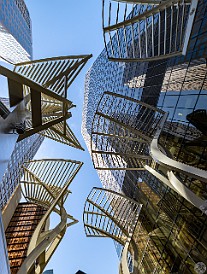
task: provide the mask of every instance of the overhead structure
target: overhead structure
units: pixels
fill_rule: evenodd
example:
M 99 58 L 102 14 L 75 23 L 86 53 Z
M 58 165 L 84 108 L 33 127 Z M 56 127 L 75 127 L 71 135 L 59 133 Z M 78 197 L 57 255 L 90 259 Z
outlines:
M 97 109 L 93 120 L 91 136 L 91 148 L 93 164 L 96 169 L 125 170 L 143 170 L 143 164 L 148 164 L 151 159 L 149 152 L 149 144 L 153 137 L 158 126 L 164 114 L 164 112 L 142 102 L 123 95 L 108 92 L 104 92 L 97 107 Z
M 26 108 L 25 119 L 25 131 L 19 137 L 19 141 L 36 133 L 38 133 L 52 139 L 76 148 L 83 149 L 68 125 L 66 120 L 71 117 L 71 112 L 68 111 L 74 106 L 71 101 L 67 99 L 67 88 L 71 85 L 75 78 L 91 56 L 92 55 L 85 55 L 81 56 L 69 56 L 43 59 L 22 63 L 15 65 L 13 72 L 3 67 L 0 67 L 0 74 L 7 77 L 8 81 L 10 101 L 11 107 L 16 106 L 21 103 Z
M 189 202 L 207 214 L 207 201 L 192 190 L 181 178 L 185 175 L 205 183 L 207 182 L 207 171 L 176 161 L 166 147 L 162 146 L 158 141 L 168 117 L 168 113 L 140 101 L 122 95 L 109 92 L 105 92 L 99 102 L 93 121 L 91 137 L 91 149 L 93 162 L 96 169 L 121 170 L 146 170 L 180 195 Z M 162 167 L 164 174 L 159 172 L 154 165 L 158 164 Z
M 31 273 L 41 274 L 65 234 L 66 228 L 78 222 L 72 216 L 67 213 L 64 204 L 69 194 L 71 193 L 68 189 L 72 181 L 83 164 L 77 161 L 57 159 L 47 159 L 45 160 L 34 160 L 25 163 L 23 167 L 24 174 L 21 183 L 22 192 L 26 200 L 41 206 L 47 210 L 45 214 L 37 226 L 30 241 L 27 253 L 27 256 L 17 274 L 33 274 Z M 53 212 L 58 214 L 60 218 L 59 222 L 54 228 L 49 229 L 48 224 L 49 218 Z
M 137 257 L 137 253 L 136 246 L 132 239 L 134 230 L 136 226 L 142 205 L 133 200 L 128 197 L 116 192 L 107 189 L 97 188 L 93 188 L 86 200 L 85 204 L 83 217 L 84 225 L 86 236 L 91 237 L 109 237 L 116 241 L 124 247 L 120 264 L 120 272 L 125 274 L 129 273 L 129 268 L 127 262 L 128 253 L 130 253 L 136 262 Z M 134 273 L 136 273 L 136 266 L 134 266 Z
M 146 165 L 145 168 L 156 177 L 180 195 L 190 203 L 199 209 L 207 215 L 207 200 L 204 200 L 205 196 L 201 196 L 191 190 L 182 180 L 180 174 L 188 177 L 193 178 L 202 182 L 207 183 L 207 171 L 198 168 L 184 163 L 179 162 L 173 159 L 168 150 L 168 153 L 166 153 L 166 149 L 163 149 L 161 145 L 158 143 L 160 135 L 163 129 L 165 122 L 167 118 L 167 112 L 163 118 L 161 126 L 157 128 L 156 132 L 150 145 L 150 154 L 153 160 L 161 166 L 165 168 L 166 172 L 166 177 Z
M 29 79 L 61 96 L 67 99 L 67 90 L 81 70 L 87 62 L 93 55 L 78 55 L 76 56 L 64 56 L 42 59 L 26 62 L 16 64 L 14 68 L 15 72 Z
M 104 39 L 108 57 L 110 61 L 126 62 L 151 61 L 186 54 L 192 29 L 194 19 L 197 7 L 198 0 L 171 0 L 155 1 L 145 0 L 141 1 L 133 0 L 103 0 L 102 14 Z

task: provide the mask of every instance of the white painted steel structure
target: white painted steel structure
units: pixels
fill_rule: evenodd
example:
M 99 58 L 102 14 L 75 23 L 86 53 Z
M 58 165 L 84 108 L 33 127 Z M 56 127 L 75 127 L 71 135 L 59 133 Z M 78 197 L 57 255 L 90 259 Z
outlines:
M 133 200 L 128 197 L 114 191 L 107 189 L 97 188 L 93 188 L 86 200 L 84 208 L 84 212 L 83 217 L 84 225 L 86 236 L 91 237 L 109 237 L 116 241 L 124 247 L 120 263 L 120 273 L 126 274 L 130 273 L 128 264 L 127 260 L 129 251 L 133 258 L 133 262 L 137 261 L 138 252 L 136 248 L 136 245 L 132 239 L 134 230 L 136 226 L 142 205 Z M 134 264 L 133 273 L 136 273 L 137 269 L 136 263 Z
M 37 226 L 30 241 L 27 253 L 27 256 L 18 272 L 18 274 L 32 273 L 41 274 L 65 234 L 67 227 L 77 223 L 77 220 L 67 213 L 64 204 L 69 194 L 72 193 L 67 189 L 81 167 L 83 163 L 77 161 L 58 159 L 47 159 L 45 160 L 35 160 L 25 163 L 23 167 L 24 175 L 21 184 L 23 194 L 27 201 L 41 206 L 47 209 L 47 211 Z M 60 217 L 60 221 L 53 229 L 49 229 L 48 225 L 47 225 L 52 212 L 57 213 Z
M 151 61 L 186 54 L 195 14 L 198 2 L 198 0 L 172 0 L 154 1 L 120 0 L 103 0 L 103 9 L 102 13 L 103 21 L 103 29 L 105 45 L 109 60 L 113 61 L 124 62 Z
M 160 135 L 164 127 L 168 114 L 163 111 L 137 100 L 122 95 L 109 92 L 105 92 L 102 97 L 97 108 L 93 123 L 93 129 L 91 135 L 91 151 L 95 169 L 124 170 L 147 170 L 166 185 L 176 192 L 189 202 L 206 214 L 207 214 L 207 202 L 201 198 L 182 182 L 174 172 L 177 172 L 202 181 L 207 183 L 207 171 L 179 162 L 173 159 L 169 151 L 164 147 L 158 143 Z M 165 169 L 166 176 L 162 175 L 151 167 L 152 159 Z

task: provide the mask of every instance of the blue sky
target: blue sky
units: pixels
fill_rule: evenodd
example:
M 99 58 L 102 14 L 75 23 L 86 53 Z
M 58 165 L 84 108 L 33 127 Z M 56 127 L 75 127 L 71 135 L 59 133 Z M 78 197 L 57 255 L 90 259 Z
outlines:
M 86 238 L 84 231 L 82 220 L 82 214 L 85 200 L 90 191 L 93 186 L 101 186 L 99 179 L 92 165 L 91 160 L 81 134 L 81 124 L 85 74 L 102 50 L 104 46 L 103 42 L 101 14 L 102 0 L 75 1 L 69 0 L 61 0 L 57 1 L 51 0 L 25 0 L 27 6 L 29 10 L 32 21 L 33 43 L 33 58 L 37 59 L 55 56 L 89 54 L 93 53 L 93 56 L 76 79 L 68 91 L 68 99 L 72 100 L 77 106 L 72 112 L 73 117 L 68 120 L 69 124 L 79 140 L 86 150 L 85 152 L 79 151 L 48 139 L 46 139 L 35 158 L 61 158 L 79 160 L 84 162 L 84 165 L 79 173 L 71 185 L 72 194 L 68 199 L 66 206 L 69 213 L 79 220 L 78 224 L 68 228 L 65 237 L 48 265 L 46 269 L 54 269 L 54 274 L 73 274 L 80 269 L 88 274 L 118 274 L 118 261 L 113 242 L 111 239 L 103 238 Z

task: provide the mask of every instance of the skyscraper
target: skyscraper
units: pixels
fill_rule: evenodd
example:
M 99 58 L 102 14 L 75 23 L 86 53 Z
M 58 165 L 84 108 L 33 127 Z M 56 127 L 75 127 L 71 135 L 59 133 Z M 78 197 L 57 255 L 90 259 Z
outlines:
M 19 62 L 28 61 L 32 59 L 32 29 L 30 16 L 27 8 L 23 0 L 12 0 L 8 1 L 4 0 L 0 0 L 0 11 L 1 9 L 0 16 L 0 56 L 3 60 L 13 64 Z
M 10 272 L 10 267 L 9 267 L 7 250 L 5 238 L 4 229 L 2 221 L 1 210 L 0 212 L 0 252 L 1 260 L 0 269 L 0 273 L 9 274 Z
M 135 49 L 139 42 L 144 43 L 156 28 L 156 35 L 161 35 L 160 44 L 162 53 L 169 51 L 170 35 L 163 26 L 167 21 L 168 27 L 175 18 L 170 19 L 172 14 L 180 9 L 177 5 L 162 10 L 158 15 L 147 12 L 154 17 L 148 20 L 146 10 L 155 8 L 150 4 L 135 5 L 132 13 L 128 15 L 126 25 L 120 23 L 117 28 L 113 26 L 106 27 L 105 31 L 113 30 L 115 34 L 102 52 L 86 75 L 82 132 L 88 148 L 99 174 L 103 174 L 116 172 L 117 176 L 111 185 L 111 178 L 106 176 L 102 182 L 105 187 L 114 189 L 114 184 L 118 184 L 122 191 L 126 195 L 143 204 L 138 223 L 134 236 L 139 250 L 139 257 L 138 264 L 140 273 L 200 273 L 195 271 L 198 261 L 207 266 L 206 257 L 207 243 L 206 232 L 207 222 L 205 202 L 206 198 L 205 177 L 195 178 L 195 174 L 178 171 L 174 171 L 175 166 L 170 166 L 171 170 L 166 168 L 160 158 L 153 157 L 153 147 L 149 140 L 153 139 L 153 131 L 157 129 L 156 122 L 157 113 L 152 111 L 158 110 L 163 113 L 169 113 L 159 136 L 159 144 L 168 154 L 168 160 L 173 159 L 178 164 L 182 163 L 205 172 L 207 168 L 206 154 L 207 94 L 206 78 L 207 36 L 206 27 L 207 1 L 198 1 L 197 6 L 194 10 L 195 14 L 186 54 L 175 56 L 164 56 L 151 60 L 145 54 L 141 56 L 142 60 L 129 60 L 135 62 L 124 62 L 133 46 L 133 31 L 136 35 L 134 42 Z M 202 202 L 203 206 L 196 206 L 182 190 L 191 191 L 192 197 Z M 122 53 L 122 62 L 113 62 L 108 60 L 108 54 L 111 59 L 112 49 L 117 59 Z M 138 161 L 143 153 L 147 157 L 139 171 Z M 169 37 L 164 51 L 164 37 Z M 148 54 L 153 51 L 149 42 Z M 179 183 L 183 187 L 178 191 L 177 187 Z M 143 110 L 144 106 L 150 106 L 148 110 Z M 174 188 L 167 182 L 174 182 Z M 175 177 L 171 178 L 173 169 Z M 142 29 L 139 33 L 139 23 Z M 150 124 L 151 118 L 155 121 Z M 159 19 L 161 23 L 158 29 Z M 146 49 L 144 44 L 141 48 Z M 116 96 L 112 94 L 121 94 Z M 151 167 L 146 169 L 147 165 Z
M 42 273 L 44 274 L 54 274 L 53 270 L 47 270 Z
M 63 238 L 68 227 L 77 223 L 77 220 L 67 213 L 65 206 L 65 202 L 68 196 L 71 192 L 67 189 L 80 169 L 83 163 L 71 160 L 55 159 L 49 159 L 47 160 L 33 160 L 25 163 L 23 167 L 23 177 L 21 183 L 22 194 L 28 203 L 20 203 L 17 208 L 6 231 L 6 235 L 11 272 L 15 274 L 36 273 L 41 274 L 58 246 Z M 57 224 L 51 228 L 49 220 L 53 211 L 61 217 L 56 220 Z
M 18 192 L 20 191 L 18 187 L 22 175 L 22 171 L 21 167 L 25 161 L 32 160 L 42 143 L 44 139 L 44 137 L 38 134 L 32 136 L 17 143 L 16 144 L 13 152 L 9 161 L 3 177 L 0 186 L 0 199 L 1 209 L 3 210 L 3 214 L 7 214 L 9 213 L 10 217 L 11 217 L 13 213 L 12 213 L 11 209 L 7 208 L 9 200 L 12 196 L 15 191 Z M 4 225 L 7 226 L 9 222 L 5 220 L 5 221 Z
M 53 270 L 47 270 L 42 273 L 44 274 L 54 274 Z
M 46 209 L 40 206 L 36 205 L 32 203 L 19 203 L 5 232 L 7 244 L 8 254 L 10 265 L 11 274 L 16 274 L 20 267 L 26 256 L 29 243 L 34 232 L 39 222 L 46 212 Z

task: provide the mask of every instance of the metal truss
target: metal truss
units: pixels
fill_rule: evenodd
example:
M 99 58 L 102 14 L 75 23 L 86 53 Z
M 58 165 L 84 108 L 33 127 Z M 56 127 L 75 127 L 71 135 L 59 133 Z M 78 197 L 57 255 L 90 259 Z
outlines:
M 49 58 L 20 63 L 16 64 L 14 68 L 14 71 L 19 74 L 54 92 L 62 97 L 67 98 L 67 90 L 74 80 L 78 74 L 87 62 L 93 55 L 81 55 L 79 56 L 65 56 Z
M 207 171 L 177 161 L 173 159 L 168 150 L 166 154 L 166 149 L 162 148 L 162 147 L 158 142 L 161 133 L 165 122 L 167 120 L 168 112 L 163 117 L 162 123 L 157 129 L 152 141 L 150 144 L 150 154 L 154 161 L 165 168 L 167 176 L 163 176 L 153 169 L 146 166 L 144 167 L 161 181 L 183 197 L 185 199 L 206 214 L 207 214 L 207 200 L 204 200 L 197 195 L 184 184 L 181 179 L 177 178 L 179 177 L 174 174 L 177 172 L 201 181 L 207 183 Z
M 92 123 L 91 144 L 92 160 L 96 169 L 125 170 L 143 170 L 143 163 L 148 164 L 151 159 L 149 152 L 149 145 L 164 114 L 164 112 L 142 102 L 123 95 L 106 92 L 105 91 L 99 103 Z
M 109 60 L 113 61 L 124 62 L 151 61 L 186 54 L 190 36 L 196 11 L 198 0 L 165 0 L 161 1 L 133 0 L 102 0 L 103 2 L 102 14 L 104 39 Z
M 69 111 L 74 105 L 67 98 L 67 88 L 71 85 L 75 78 L 91 56 L 92 55 L 85 55 L 81 56 L 70 56 L 44 59 L 21 63 L 16 65 L 13 72 L 3 67 L 0 67 L 0 73 L 8 78 L 8 82 L 10 99 L 10 106 L 16 106 L 23 103 L 27 111 L 25 119 L 25 125 L 26 129 L 24 133 L 19 136 L 18 141 L 37 133 L 57 141 L 83 150 L 83 149 L 71 130 L 66 121 L 72 115 Z
M 132 253 L 135 261 L 137 258 L 137 253 L 136 246 L 132 239 L 134 230 L 136 226 L 142 205 L 131 199 L 119 193 L 115 192 L 111 190 L 99 188 L 93 188 L 86 200 L 85 204 L 83 217 L 85 232 L 88 237 L 109 237 L 121 244 L 124 248 L 120 264 L 120 272 L 125 274 L 130 273 L 128 267 L 127 258 L 128 252 Z M 136 269 L 136 266 L 133 268 Z
M 91 148 L 93 164 L 96 169 L 109 170 L 147 170 L 166 185 L 172 189 L 193 205 L 207 214 L 207 202 L 201 198 L 190 189 L 185 184 L 175 173 L 176 172 L 186 175 L 206 183 L 207 181 L 207 171 L 176 161 L 165 147 L 158 143 L 159 137 L 167 120 L 168 114 L 159 109 L 137 100 L 121 95 L 109 92 L 105 92 L 102 97 L 97 108 L 93 121 L 91 137 Z M 150 166 L 153 160 L 164 168 L 166 175 L 161 174 Z
M 41 274 L 65 234 L 66 228 L 78 222 L 71 215 L 67 214 L 64 204 L 70 192 L 68 188 L 74 178 L 81 167 L 82 163 L 77 161 L 58 159 L 48 159 L 44 160 L 34 160 L 25 163 L 23 167 L 24 174 L 21 183 L 22 192 L 26 200 L 41 206 L 48 210 L 37 226 L 30 241 L 27 253 L 27 256 L 17 274 L 33 274 L 31 273 Z M 48 221 L 53 212 L 57 213 L 60 217 L 60 221 L 53 229 L 49 229 Z

